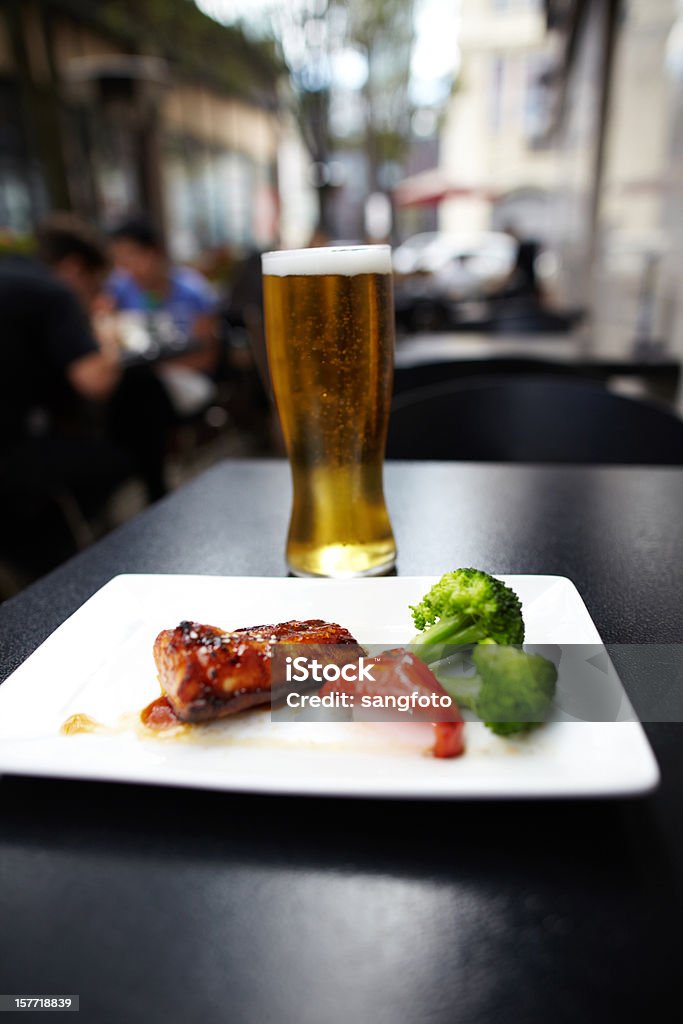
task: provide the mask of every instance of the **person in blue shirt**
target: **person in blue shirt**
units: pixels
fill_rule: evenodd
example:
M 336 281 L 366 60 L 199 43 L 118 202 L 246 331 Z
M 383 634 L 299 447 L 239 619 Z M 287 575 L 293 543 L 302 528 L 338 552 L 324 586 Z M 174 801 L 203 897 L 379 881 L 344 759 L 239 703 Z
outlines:
M 182 354 L 173 360 L 173 367 L 179 366 L 209 373 L 214 369 L 217 357 L 217 333 L 216 318 L 218 299 L 211 285 L 199 272 L 190 268 L 173 265 L 169 259 L 160 235 L 149 221 L 143 218 L 133 218 L 119 225 L 111 234 L 112 247 L 115 269 L 107 284 L 107 291 L 115 310 L 149 313 L 152 323 L 158 313 L 167 330 L 169 321 L 174 331 L 173 344 Z

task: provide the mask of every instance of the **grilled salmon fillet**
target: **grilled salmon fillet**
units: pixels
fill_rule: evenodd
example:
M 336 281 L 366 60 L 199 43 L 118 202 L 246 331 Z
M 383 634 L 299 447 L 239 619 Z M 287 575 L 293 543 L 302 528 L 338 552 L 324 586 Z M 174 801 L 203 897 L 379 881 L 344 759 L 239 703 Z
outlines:
M 315 647 L 325 647 L 321 654 L 329 664 L 332 660 L 340 665 L 357 661 L 365 653 L 348 631 L 339 625 L 321 620 L 292 621 L 270 625 L 263 625 L 227 632 L 211 626 L 185 620 L 173 629 L 162 631 L 155 640 L 154 655 L 162 690 L 178 718 L 186 722 L 198 722 L 224 717 L 256 705 L 270 702 L 273 691 L 285 679 L 272 679 L 273 648 L 277 644 L 300 644 L 313 645 L 309 657 L 315 658 Z M 332 658 L 328 644 L 338 647 Z

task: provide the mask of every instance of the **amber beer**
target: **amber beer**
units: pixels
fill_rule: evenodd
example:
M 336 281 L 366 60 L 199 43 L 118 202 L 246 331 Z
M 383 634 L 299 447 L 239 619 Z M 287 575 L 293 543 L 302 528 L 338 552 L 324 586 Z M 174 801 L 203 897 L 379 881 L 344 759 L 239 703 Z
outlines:
M 395 565 L 396 547 L 384 499 L 382 472 L 392 385 L 394 330 L 391 254 L 388 245 L 307 249 L 268 253 L 263 256 L 265 320 L 269 364 L 276 401 L 290 461 L 293 483 L 293 504 L 287 546 L 287 559 L 292 573 L 304 576 L 348 577 L 381 574 Z

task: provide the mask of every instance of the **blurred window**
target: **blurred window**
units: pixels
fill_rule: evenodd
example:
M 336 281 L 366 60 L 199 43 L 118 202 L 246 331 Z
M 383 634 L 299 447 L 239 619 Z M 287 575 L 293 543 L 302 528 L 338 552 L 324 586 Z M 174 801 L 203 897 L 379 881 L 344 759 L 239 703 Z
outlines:
M 493 60 L 491 72 L 492 76 L 490 99 L 490 125 L 492 133 L 497 133 L 501 128 L 503 117 L 503 106 L 505 75 L 505 58 L 497 55 Z
M 523 134 L 528 143 L 533 145 L 544 137 L 548 121 L 548 92 L 544 85 L 544 74 L 549 70 L 550 60 L 547 54 L 535 53 L 528 56 L 526 60 L 525 77 L 525 87 L 523 107 Z
M 528 9 L 535 10 L 540 8 L 544 0 L 490 0 L 494 10 L 521 10 Z
M 25 148 L 17 112 L 21 109 L 18 91 L 14 83 L 0 80 L 0 224 L 13 230 L 23 232 L 30 228 L 32 217 L 32 206 L 30 190 L 28 186 Z
M 268 183 L 268 168 L 256 164 L 246 155 L 216 148 L 198 147 L 195 140 L 189 139 L 168 139 L 166 146 L 167 173 L 165 179 L 166 203 L 170 244 L 175 257 L 181 260 L 192 260 L 204 247 L 232 243 L 247 249 L 253 245 L 258 234 L 258 197 Z

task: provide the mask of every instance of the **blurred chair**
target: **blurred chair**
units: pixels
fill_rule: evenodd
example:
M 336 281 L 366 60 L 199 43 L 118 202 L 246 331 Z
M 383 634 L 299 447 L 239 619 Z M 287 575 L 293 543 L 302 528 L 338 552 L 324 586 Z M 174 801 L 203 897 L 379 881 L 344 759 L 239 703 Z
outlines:
M 673 414 L 653 404 L 613 394 L 591 382 L 576 379 L 533 376 L 509 378 L 491 377 L 448 382 L 401 393 L 393 401 L 386 457 L 397 459 L 418 459 L 570 463 L 683 465 L 683 421 Z
M 436 362 L 424 362 L 409 366 L 395 366 L 393 395 L 433 385 L 451 383 L 456 384 L 472 378 L 496 378 L 518 376 L 528 377 L 535 376 L 581 378 L 585 380 L 594 378 L 587 366 L 568 361 L 553 361 L 532 356 L 497 356 L 491 357 L 443 360 Z M 596 370 L 594 379 L 596 384 L 605 382 L 605 374 Z
M 27 580 L 34 579 L 55 567 L 91 543 L 97 535 L 100 525 L 97 521 L 108 501 L 121 485 L 129 479 L 133 470 L 125 455 L 107 440 L 85 437 L 38 437 L 26 439 L 5 450 L 0 446 L 0 558 Z
M 489 330 L 493 333 L 506 334 L 565 334 L 575 329 L 584 318 L 585 313 L 582 309 L 566 310 L 562 312 L 546 309 L 537 298 L 530 296 L 518 296 L 495 300 L 492 304 L 492 317 Z

